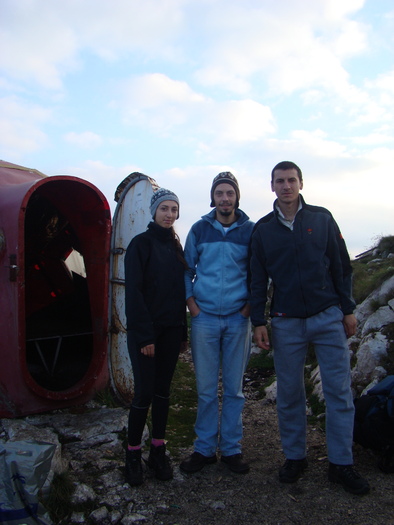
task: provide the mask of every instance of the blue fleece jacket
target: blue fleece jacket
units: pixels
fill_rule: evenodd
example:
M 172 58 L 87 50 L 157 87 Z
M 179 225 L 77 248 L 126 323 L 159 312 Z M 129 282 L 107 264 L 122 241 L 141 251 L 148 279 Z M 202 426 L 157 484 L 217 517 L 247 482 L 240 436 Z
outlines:
M 258 221 L 252 239 L 251 274 L 251 321 L 256 326 L 266 324 L 265 309 L 267 298 L 267 286 L 270 278 L 273 283 L 273 296 L 271 302 L 270 315 L 304 318 L 314 315 L 334 305 L 340 306 L 344 314 L 351 314 L 356 306 L 351 294 L 352 276 L 352 269 L 345 242 L 333 217 L 327 209 L 306 204 L 301 195 L 302 208 L 296 215 L 292 231 L 281 223 L 274 202 L 274 211 Z
M 254 224 L 242 210 L 236 210 L 237 221 L 231 225 L 226 232 L 221 223 L 216 220 L 216 210 L 214 209 L 193 225 L 187 237 L 184 252 L 185 258 L 189 268 L 185 273 L 186 299 L 193 296 L 200 309 L 207 313 L 222 315 L 229 315 L 241 309 L 249 299 L 247 279 L 248 269 L 248 248 Z

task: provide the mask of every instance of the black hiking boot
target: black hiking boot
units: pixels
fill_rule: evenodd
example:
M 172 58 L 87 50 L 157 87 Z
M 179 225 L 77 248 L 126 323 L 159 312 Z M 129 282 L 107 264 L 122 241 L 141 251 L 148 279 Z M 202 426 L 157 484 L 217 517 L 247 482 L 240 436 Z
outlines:
M 207 465 L 212 464 L 217 462 L 217 458 L 216 454 L 212 456 L 205 456 L 200 453 L 195 451 L 188 457 L 180 463 L 180 470 L 188 474 L 197 472 L 203 469 Z
M 126 455 L 125 476 L 127 483 L 131 486 L 140 486 L 143 482 L 142 470 L 141 457 L 141 449 L 136 450 L 132 450 L 126 449 Z
M 343 488 L 347 491 L 353 494 L 360 495 L 366 494 L 370 491 L 370 487 L 368 481 L 360 476 L 354 469 L 352 465 L 336 465 L 330 462 L 329 467 L 328 475 L 329 481 L 342 484 Z
M 150 453 L 147 461 L 147 465 L 151 468 L 155 470 L 155 474 L 156 478 L 162 481 L 169 480 L 173 478 L 173 470 L 169 458 L 166 454 L 166 447 L 164 443 L 163 445 L 157 446 L 151 445 L 150 449 Z
M 227 456 L 221 456 L 221 462 L 226 464 L 231 471 L 236 473 L 243 474 L 248 473 L 250 469 L 249 464 L 245 461 L 244 461 L 241 453 Z
M 284 465 L 280 468 L 279 473 L 279 478 L 280 482 L 285 483 L 293 483 L 297 481 L 301 476 L 308 465 L 307 459 L 296 460 L 286 459 Z

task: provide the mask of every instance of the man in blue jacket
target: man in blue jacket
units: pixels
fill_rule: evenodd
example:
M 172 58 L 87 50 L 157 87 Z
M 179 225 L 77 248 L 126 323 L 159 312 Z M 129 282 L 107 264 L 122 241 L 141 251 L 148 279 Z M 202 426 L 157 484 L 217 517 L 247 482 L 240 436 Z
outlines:
M 221 459 L 233 472 L 246 473 L 250 468 L 241 455 L 243 395 L 243 375 L 250 355 L 251 329 L 249 314 L 249 297 L 247 281 L 248 267 L 248 248 L 254 224 L 243 211 L 239 209 L 240 190 L 236 179 L 231 172 L 222 172 L 214 178 L 211 190 L 211 206 L 215 209 L 193 225 L 187 237 L 184 253 L 189 268 L 186 272 L 186 298 L 191 317 L 191 343 L 198 395 L 198 407 L 195 428 L 196 436 L 193 454 L 181 463 L 180 468 L 187 473 L 197 472 L 206 465 L 217 462 L 217 449 L 221 454 Z M 222 406 L 220 414 L 218 392 L 220 366 L 222 373 Z
M 291 483 L 297 481 L 307 466 L 306 451 L 306 401 L 304 381 L 304 365 L 309 343 L 312 343 L 319 364 L 326 406 L 326 436 L 329 464 L 328 475 L 330 481 L 339 483 L 352 494 L 366 494 L 369 490 L 369 484 L 353 468 L 352 446 L 353 438 L 354 408 L 351 389 L 350 360 L 347 337 L 354 335 L 356 328 L 351 286 L 352 270 L 346 246 L 335 220 L 327 209 L 306 204 L 299 192 L 303 187 L 302 171 L 295 163 L 285 161 L 276 165 L 272 171 L 271 188 L 278 198 L 274 203 L 274 210 L 257 223 L 252 239 L 251 258 L 251 314 L 255 342 L 261 349 L 270 349 L 265 312 L 269 279 L 272 279 L 273 291 L 270 309 L 274 361 L 277 378 L 277 408 L 281 441 L 286 460 L 279 472 L 280 482 Z

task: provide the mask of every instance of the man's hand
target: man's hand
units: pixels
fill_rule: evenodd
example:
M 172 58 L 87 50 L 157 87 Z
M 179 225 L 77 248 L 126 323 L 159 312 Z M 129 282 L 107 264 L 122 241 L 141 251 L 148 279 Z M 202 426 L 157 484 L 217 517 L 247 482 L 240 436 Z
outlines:
M 192 296 L 188 298 L 186 302 L 191 316 L 194 317 L 195 317 L 200 313 L 200 309 L 197 304 L 193 296 Z
M 240 311 L 241 315 L 246 318 L 248 318 L 250 315 L 250 304 L 248 303 L 246 303 Z
M 344 316 L 343 321 L 342 321 L 344 326 L 345 332 L 348 338 L 356 334 L 357 321 L 356 318 L 353 314 L 349 314 Z
M 266 326 L 262 325 L 263 326 L 258 326 L 254 328 L 254 341 L 257 346 L 262 349 L 269 350 L 270 346 L 268 335 L 268 332 Z
M 154 344 L 150 344 L 141 348 L 141 353 L 149 357 L 153 357 L 155 353 L 155 346 Z

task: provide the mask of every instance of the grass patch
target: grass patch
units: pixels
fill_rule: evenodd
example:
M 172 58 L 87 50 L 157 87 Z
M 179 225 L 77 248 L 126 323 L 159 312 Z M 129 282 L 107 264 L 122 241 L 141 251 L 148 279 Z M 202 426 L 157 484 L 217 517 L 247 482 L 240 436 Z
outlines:
M 353 273 L 353 295 L 357 304 L 360 304 L 363 300 L 386 280 L 394 274 L 394 264 L 393 259 L 384 258 L 390 253 L 394 253 L 394 236 L 388 236 L 380 238 L 375 249 L 379 255 L 374 256 L 372 253 L 361 259 L 352 261 Z
M 353 269 L 353 295 L 357 304 L 360 304 L 365 298 L 382 284 L 386 280 L 394 274 L 394 264 L 392 259 L 385 259 L 380 262 L 368 264 L 362 261 L 357 261 L 352 263 Z
M 378 246 L 378 248 L 380 252 L 383 256 L 386 256 L 390 253 L 394 253 L 394 237 L 392 234 L 391 236 L 387 236 L 380 238 Z
M 388 341 L 387 355 L 383 358 L 382 362 L 382 366 L 386 369 L 388 374 L 394 374 L 394 323 L 391 323 L 383 328 L 381 331 L 386 337 Z
M 75 491 L 75 486 L 68 472 L 65 472 L 60 474 L 55 475 L 51 485 L 48 497 L 44 500 L 43 498 L 41 502 L 45 508 L 54 524 L 63 524 L 70 523 L 70 519 L 73 512 L 83 513 L 85 517 L 89 516 L 97 507 L 97 502 L 89 500 L 83 503 L 72 503 L 72 498 Z M 84 523 L 88 524 L 92 522 L 87 517 Z
M 119 401 L 114 394 L 112 390 L 108 385 L 106 388 L 97 392 L 94 398 L 94 401 L 102 406 L 105 406 L 109 408 L 118 408 L 122 406 L 123 406 Z
M 51 518 L 54 523 L 59 523 L 66 518 L 70 516 L 71 510 L 71 499 L 75 489 L 74 485 L 67 472 L 61 474 L 55 475 L 51 485 L 48 497 L 43 503 Z
M 318 427 L 325 432 L 325 417 L 317 417 L 325 413 L 325 402 L 319 400 L 319 397 L 315 394 L 310 394 L 308 397 L 308 404 L 312 412 L 312 415 L 308 416 L 308 423 Z
M 197 408 L 197 398 L 195 376 L 193 367 L 190 362 L 184 361 L 181 357 L 178 361 L 171 388 L 170 406 L 166 436 L 168 440 L 167 446 L 171 454 L 175 455 L 179 454 L 179 449 L 186 448 L 192 445 L 195 437 L 194 430 Z
M 325 413 L 325 403 L 324 401 L 320 401 L 318 395 L 314 394 L 311 394 L 308 399 L 310 407 L 312 411 L 314 416 L 317 416 Z
M 274 370 L 274 364 L 272 354 L 268 351 L 262 350 L 260 353 L 251 355 L 249 362 L 247 366 L 247 370 L 256 368 L 263 370 Z
M 265 396 L 265 389 L 273 383 L 276 380 L 272 352 L 263 350 L 257 354 L 253 353 L 250 358 L 246 371 L 244 381 L 247 381 L 249 387 L 258 392 L 258 398 L 262 400 Z

